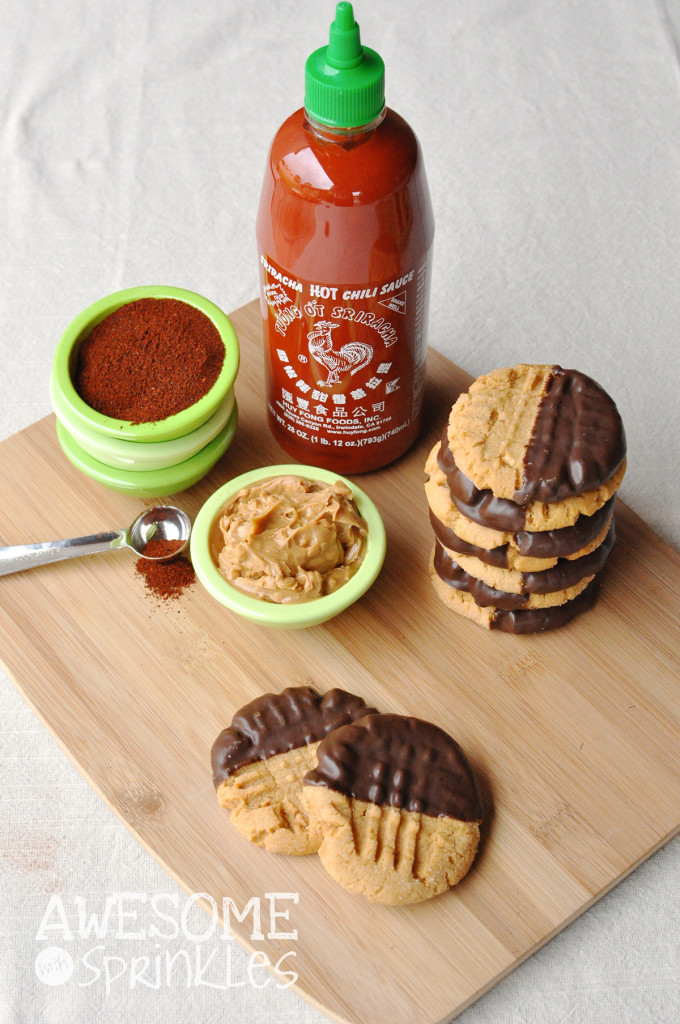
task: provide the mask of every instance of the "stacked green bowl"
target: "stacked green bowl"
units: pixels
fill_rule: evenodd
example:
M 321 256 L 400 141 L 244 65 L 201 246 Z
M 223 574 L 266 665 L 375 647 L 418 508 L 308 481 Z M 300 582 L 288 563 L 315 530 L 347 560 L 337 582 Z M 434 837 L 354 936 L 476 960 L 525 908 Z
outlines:
M 111 489 L 141 498 L 153 498 L 182 491 L 199 481 L 227 450 L 235 434 L 238 412 L 233 388 L 239 364 L 238 340 L 228 317 L 208 299 L 188 290 L 161 286 L 149 286 L 126 289 L 105 297 L 87 308 L 74 319 L 63 334 L 55 351 L 50 382 L 50 397 L 57 420 L 57 438 L 67 458 L 86 475 Z M 225 354 L 223 365 L 213 386 L 198 401 L 179 412 L 153 422 L 134 423 L 106 416 L 89 406 L 78 393 L 74 384 L 79 346 L 98 323 L 124 305 L 148 298 L 180 300 L 196 308 L 212 322 L 224 344 Z

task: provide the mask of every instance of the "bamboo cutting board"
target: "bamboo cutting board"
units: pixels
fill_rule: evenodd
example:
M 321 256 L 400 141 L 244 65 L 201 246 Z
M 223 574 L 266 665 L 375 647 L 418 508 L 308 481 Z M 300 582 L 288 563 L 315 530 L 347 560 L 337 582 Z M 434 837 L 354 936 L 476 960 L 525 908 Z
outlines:
M 461 1011 L 680 830 L 680 700 L 678 646 L 680 558 L 621 502 L 617 512 L 618 543 L 603 577 L 604 587 L 594 610 L 556 633 L 525 637 L 490 633 L 447 611 L 432 592 L 426 567 L 432 541 L 423 489 L 425 456 L 441 431 L 448 408 L 470 378 L 434 351 L 429 362 L 428 420 L 418 445 L 398 463 L 359 481 L 383 512 L 388 536 L 387 560 L 378 581 L 358 604 L 328 624 L 300 632 L 269 631 L 233 616 L 196 585 L 177 601 L 161 604 L 150 599 L 126 552 L 75 560 L 0 579 L 0 629 L 3 662 L 24 696 L 85 777 L 136 837 L 187 891 L 232 897 L 238 906 L 271 891 L 300 893 L 290 921 L 299 939 L 251 943 L 246 927 L 233 925 L 239 942 L 265 951 L 273 962 L 294 948 L 299 994 L 335 1020 L 355 1024 L 436 1024 Z M 407 908 L 383 908 L 346 893 L 327 876 L 317 858 L 277 858 L 249 845 L 232 830 L 213 793 L 209 758 L 212 742 L 237 708 L 261 693 L 303 683 L 351 689 L 379 708 L 428 718 L 452 733 L 466 750 L 482 783 L 487 814 L 480 853 L 471 872 L 456 889 L 430 902 Z M 58 448 L 51 416 L 1 444 L 2 545 L 79 535 L 130 523 L 144 503 L 107 491 L 73 469 Z M 247 469 L 286 460 L 265 425 L 257 303 L 250 303 L 232 315 L 243 351 L 236 391 L 241 417 L 235 442 L 206 480 L 175 499 L 193 516 L 214 488 Z

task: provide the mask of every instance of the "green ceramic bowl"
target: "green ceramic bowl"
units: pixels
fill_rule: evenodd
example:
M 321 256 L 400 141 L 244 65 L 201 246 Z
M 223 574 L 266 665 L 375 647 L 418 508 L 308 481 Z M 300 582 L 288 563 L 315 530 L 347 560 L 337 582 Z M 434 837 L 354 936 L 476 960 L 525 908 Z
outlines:
M 238 409 L 235 405 L 229 420 L 221 432 L 199 452 L 189 459 L 174 466 L 154 470 L 131 471 L 110 467 L 94 459 L 83 450 L 65 428 L 57 420 L 57 438 L 65 454 L 71 463 L 92 479 L 115 491 L 142 498 L 153 498 L 175 493 L 186 489 L 199 481 L 213 466 L 228 448 L 233 439 L 238 420 Z
M 213 597 L 232 611 L 256 623 L 270 627 L 293 629 L 311 627 L 327 621 L 346 609 L 363 595 L 377 578 L 384 560 L 386 547 L 385 529 L 379 511 L 367 494 L 351 481 L 337 474 L 320 468 L 294 464 L 285 464 L 263 467 L 236 477 L 215 492 L 202 507 L 195 520 L 191 540 L 191 557 L 198 579 Z M 291 475 L 331 483 L 340 479 L 352 492 L 359 511 L 368 524 L 367 546 L 364 560 L 354 576 L 334 593 L 310 601 L 283 605 L 260 600 L 241 593 L 223 578 L 213 560 L 210 551 L 210 537 L 213 527 L 225 504 L 241 488 L 265 479 L 283 475 Z
M 84 428 L 99 434 L 137 442 L 160 442 L 182 437 L 197 429 L 212 416 L 233 386 L 239 366 L 239 347 L 237 337 L 227 316 L 209 300 L 191 291 L 177 288 L 160 286 L 147 286 L 127 289 L 102 298 L 79 314 L 67 328 L 59 341 L 54 355 L 52 369 L 52 391 L 58 396 L 62 409 L 68 409 L 68 415 L 78 421 Z M 72 379 L 79 345 L 96 324 L 120 307 L 142 298 L 175 299 L 186 302 L 203 312 L 215 325 L 225 345 L 225 360 L 217 380 L 208 393 L 187 409 L 157 422 L 136 424 L 102 415 L 86 404 L 76 392 Z
M 50 396 L 58 421 L 87 455 L 109 467 L 131 471 L 151 471 L 167 468 L 188 460 L 199 452 L 223 430 L 232 414 L 234 403 L 234 392 L 231 388 L 214 414 L 204 424 L 183 437 L 152 443 L 130 441 L 96 432 L 76 417 L 50 381 Z

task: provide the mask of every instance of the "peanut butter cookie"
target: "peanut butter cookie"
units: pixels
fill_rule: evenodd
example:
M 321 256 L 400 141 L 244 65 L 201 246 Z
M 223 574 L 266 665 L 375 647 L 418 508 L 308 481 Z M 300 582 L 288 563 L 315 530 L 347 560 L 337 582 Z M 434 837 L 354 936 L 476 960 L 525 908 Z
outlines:
M 334 729 L 376 711 L 366 705 L 361 698 L 336 688 L 321 696 L 308 686 L 287 688 L 278 694 L 267 694 L 251 702 L 234 715 L 231 725 L 219 735 L 212 748 L 213 779 L 220 805 L 231 812 L 230 822 L 246 839 L 275 853 L 303 855 L 316 852 L 320 838 L 310 835 L 308 815 L 302 800 L 302 780 L 306 772 L 316 765 L 316 750 L 321 739 Z
M 489 565 L 478 557 L 452 552 L 443 546 L 445 551 L 457 564 L 462 570 L 496 590 L 517 594 L 547 595 L 554 592 L 565 591 L 586 578 L 590 578 L 602 569 L 612 551 L 616 536 L 614 523 L 612 522 L 600 544 L 587 554 L 577 559 L 559 559 L 554 566 L 536 571 L 521 571 Z
M 565 370 L 558 366 L 519 364 L 515 367 L 498 369 L 477 379 L 466 394 L 461 395 L 452 408 L 447 431 L 450 451 L 459 470 L 480 490 L 489 489 L 496 498 L 509 500 L 523 506 L 539 503 L 564 503 L 589 492 L 597 492 L 617 472 L 625 457 L 626 446 L 623 425 L 615 403 L 599 384 L 578 370 Z
M 557 503 L 534 501 L 522 505 L 512 500 L 498 497 L 490 490 L 479 490 L 474 483 L 462 473 L 455 462 L 447 441 L 443 438 L 437 456 L 437 467 L 445 476 L 451 501 L 463 515 L 485 527 L 501 530 L 539 532 L 550 531 L 573 526 L 581 515 L 592 516 L 613 496 L 620 486 L 627 466 L 624 459 L 613 475 L 595 490 L 584 491 L 580 495 L 566 498 Z
M 564 625 L 583 612 L 591 608 L 596 600 L 599 588 L 595 577 L 588 578 L 572 590 L 572 596 L 556 604 L 541 605 L 534 603 L 537 599 L 530 596 L 528 603 L 526 596 L 496 591 L 466 573 L 436 547 L 430 561 L 430 574 L 435 591 L 442 602 L 454 612 L 472 620 L 482 627 L 521 635 L 550 630 Z
M 330 875 L 350 892 L 363 894 L 372 901 L 388 904 L 416 903 L 434 896 L 456 884 L 469 871 L 478 847 L 482 809 L 472 769 L 459 745 L 438 726 L 416 719 L 391 714 L 367 716 L 328 735 L 317 747 L 318 767 L 306 774 L 302 791 L 313 831 L 319 841 L 319 856 Z
M 591 518 L 605 523 L 594 538 L 576 551 L 569 551 L 576 539 L 561 538 L 559 534 L 568 534 L 575 531 L 576 527 L 550 533 L 548 543 L 552 543 L 552 549 L 563 554 L 555 554 L 551 557 L 533 557 L 519 552 L 515 544 L 520 543 L 530 551 L 535 546 L 531 543 L 523 544 L 522 536 L 537 540 L 545 535 L 539 534 L 513 535 L 514 544 L 507 543 L 488 549 L 469 543 L 458 536 L 452 529 L 436 518 L 430 509 L 430 524 L 438 541 L 455 555 L 459 554 L 472 556 L 490 566 L 527 572 L 539 572 L 554 567 L 561 560 L 577 560 L 589 554 L 601 545 L 607 536 L 613 521 L 612 510 L 614 498 Z M 586 521 L 588 517 L 580 517 L 577 525 Z

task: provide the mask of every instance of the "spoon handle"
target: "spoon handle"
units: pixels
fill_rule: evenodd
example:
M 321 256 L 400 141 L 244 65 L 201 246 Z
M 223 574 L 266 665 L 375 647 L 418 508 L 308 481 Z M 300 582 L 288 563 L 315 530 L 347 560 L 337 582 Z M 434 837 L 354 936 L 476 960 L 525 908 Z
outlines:
M 127 530 L 116 530 L 77 538 L 41 543 L 0 547 L 0 576 L 22 571 L 32 567 L 70 558 L 112 550 L 127 546 Z

